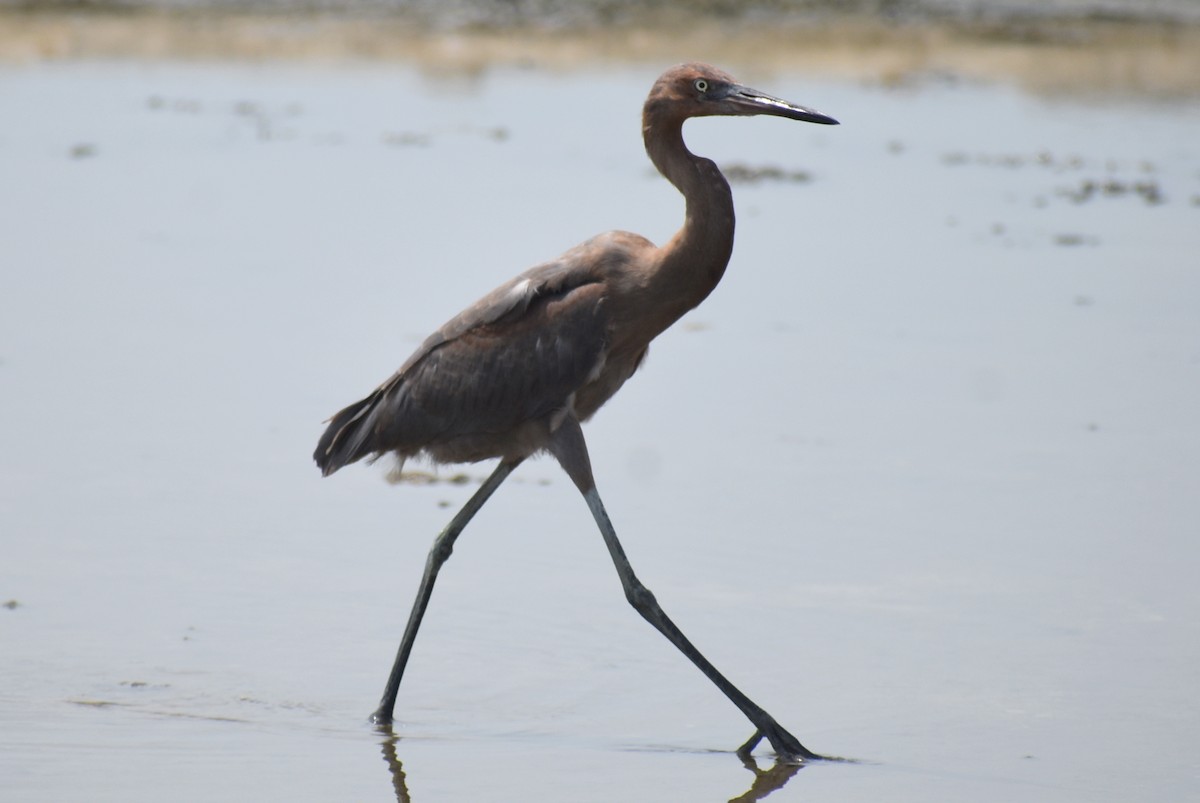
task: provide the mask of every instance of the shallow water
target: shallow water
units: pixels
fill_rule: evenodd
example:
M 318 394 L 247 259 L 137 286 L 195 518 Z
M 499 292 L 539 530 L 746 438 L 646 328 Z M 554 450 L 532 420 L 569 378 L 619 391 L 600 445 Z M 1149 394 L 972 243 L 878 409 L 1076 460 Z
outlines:
M 640 152 L 638 105 L 655 72 L 639 67 L 430 76 L 406 65 L 70 63 L 6 67 L 1 73 L 0 188 L 5 230 L 0 309 L 0 602 L 0 775 L 7 800 L 731 800 L 756 781 L 731 751 L 750 734 L 743 718 L 626 605 L 583 501 L 550 460 L 525 464 L 474 521 L 443 573 L 400 696 L 395 744 L 368 726 L 431 540 L 474 484 L 383 484 L 383 468 L 354 467 L 322 481 L 308 459 L 325 417 L 387 376 L 430 329 L 499 281 L 605 228 L 629 228 L 663 242 L 681 221 L 682 203 Z M 655 344 L 646 367 L 586 429 L 601 490 L 641 578 L 710 659 L 813 749 L 863 760 L 762 776 L 755 793 L 782 800 L 1181 800 L 1196 794 L 1197 546 L 1200 382 L 1200 109 L 1193 104 L 1033 98 L 1009 87 L 942 80 L 892 87 L 774 73 L 760 87 L 841 118 L 835 129 L 765 119 L 693 121 L 688 144 L 723 163 L 809 175 L 734 186 L 741 221 L 733 263 L 715 295 Z

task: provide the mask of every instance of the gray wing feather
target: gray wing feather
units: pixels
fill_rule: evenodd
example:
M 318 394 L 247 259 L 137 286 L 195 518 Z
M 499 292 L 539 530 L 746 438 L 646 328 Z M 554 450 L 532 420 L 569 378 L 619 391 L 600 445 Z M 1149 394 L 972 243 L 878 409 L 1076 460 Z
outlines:
M 535 267 L 496 289 L 433 332 L 395 374 L 368 397 L 334 415 L 313 456 L 325 475 L 366 456 L 394 450 L 413 453 L 431 442 L 476 433 L 496 433 L 550 413 L 562 405 L 596 368 L 608 339 L 603 287 L 592 270 L 582 269 L 569 253 L 561 260 Z

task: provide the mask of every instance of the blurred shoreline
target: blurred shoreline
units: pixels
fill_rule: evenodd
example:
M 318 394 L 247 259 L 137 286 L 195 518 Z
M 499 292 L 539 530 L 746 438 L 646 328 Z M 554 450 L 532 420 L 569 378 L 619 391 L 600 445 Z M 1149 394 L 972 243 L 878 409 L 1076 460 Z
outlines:
M 355 12 L 258 8 L 253 13 L 213 7 L 132 7 L 58 6 L 25 8 L 0 4 L 0 64 L 98 60 L 401 62 L 434 72 L 473 73 L 503 65 L 569 70 L 608 64 L 644 64 L 652 68 L 683 60 L 708 60 L 758 72 L 786 71 L 895 85 L 939 78 L 1012 83 L 1039 94 L 1108 94 L 1162 101 L 1200 96 L 1200 22 L 1185 15 L 1075 14 L 1010 9 L 1004 14 L 873 14 L 829 12 L 716 15 L 669 9 L 621 13 L 606 21 L 537 15 L 500 21 L 356 7 Z

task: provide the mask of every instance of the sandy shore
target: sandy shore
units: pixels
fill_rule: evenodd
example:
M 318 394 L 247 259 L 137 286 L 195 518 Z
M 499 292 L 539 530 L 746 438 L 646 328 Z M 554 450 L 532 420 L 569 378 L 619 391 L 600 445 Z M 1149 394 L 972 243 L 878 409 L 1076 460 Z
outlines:
M 0 62 L 21 63 L 54 60 L 165 59 L 196 60 L 397 61 L 436 71 L 471 72 L 497 65 L 529 64 L 545 69 L 571 69 L 612 62 L 661 62 L 697 58 L 763 71 L 792 70 L 895 84 L 931 76 L 1014 83 L 1037 93 L 1113 93 L 1161 99 L 1184 98 L 1200 93 L 1200 26 L 1149 20 L 1084 19 L 927 20 L 893 24 L 852 16 L 809 18 L 788 24 L 706 19 L 685 22 L 662 14 L 605 27 L 580 27 L 551 30 L 541 27 L 437 29 L 396 15 L 366 16 L 139 11 L 104 13 L 72 11 L 30 12 L 0 10 Z

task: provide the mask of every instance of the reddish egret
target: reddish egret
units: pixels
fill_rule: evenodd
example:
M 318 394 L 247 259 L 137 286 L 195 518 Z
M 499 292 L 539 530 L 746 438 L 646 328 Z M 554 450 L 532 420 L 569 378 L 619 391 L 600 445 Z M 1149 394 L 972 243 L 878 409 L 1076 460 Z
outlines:
M 549 451 L 582 493 L 603 536 L 627 598 L 634 608 L 693 662 L 748 718 L 757 731 L 738 751 L 744 756 L 765 737 L 784 761 L 819 758 L 725 678 L 684 636 L 633 572 L 596 489 L 581 426 L 628 380 L 643 360 L 650 342 L 709 295 L 722 277 L 732 251 L 735 218 L 730 187 L 714 162 L 691 154 L 682 139 L 682 124 L 691 117 L 769 115 L 820 124 L 837 124 L 833 118 L 738 84 L 730 75 L 701 63 L 671 67 L 654 83 L 643 109 L 644 144 L 653 165 L 686 197 L 684 227 L 662 248 L 628 232 L 609 232 L 588 240 L 555 260 L 533 268 L 495 289 L 433 333 L 395 374 L 370 395 L 333 416 L 313 455 L 324 476 L 363 458 L 393 453 L 400 461 L 419 455 L 441 464 L 499 459 L 499 465 L 435 540 L 381 703 L 373 718 L 379 724 L 391 723 L 399 685 L 438 573 L 463 528 L 510 473 L 530 455 Z

